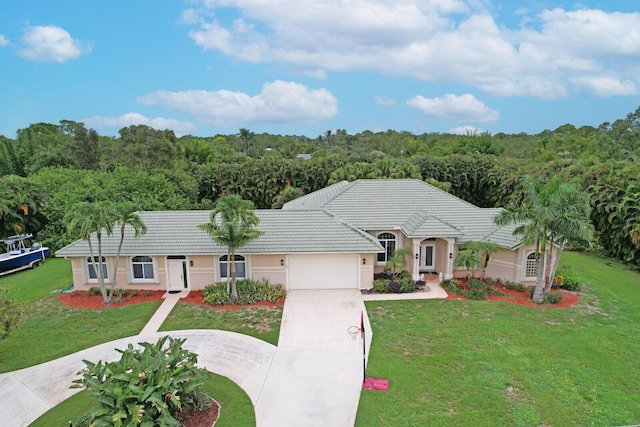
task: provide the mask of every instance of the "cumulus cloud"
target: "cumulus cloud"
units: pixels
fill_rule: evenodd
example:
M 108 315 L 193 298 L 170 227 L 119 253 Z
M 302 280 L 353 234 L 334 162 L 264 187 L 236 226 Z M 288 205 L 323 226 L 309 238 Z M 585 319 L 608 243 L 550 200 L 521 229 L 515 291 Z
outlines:
M 9 45 L 10 43 L 10 41 L 3 36 L 5 35 L 0 34 L 0 47 L 5 47 Z
M 204 123 L 228 127 L 246 123 L 261 123 L 268 122 L 291 123 L 312 123 L 333 117 L 338 113 L 338 104 L 336 98 L 326 89 L 310 89 L 304 85 L 294 82 L 277 81 L 264 84 L 260 93 L 254 96 L 241 92 L 236 92 L 225 90 L 214 91 L 194 90 L 178 92 L 166 91 L 156 91 L 138 98 L 139 103 L 145 105 L 162 105 L 176 110 L 189 112 L 198 120 Z
M 70 34 L 64 29 L 60 27 L 50 25 L 48 26 L 38 26 L 28 27 L 22 38 L 22 46 L 19 50 L 19 54 L 26 59 L 34 61 L 48 61 L 62 63 L 77 58 L 84 53 L 88 53 L 93 49 L 91 45 L 72 38 Z
M 238 60 L 256 63 L 276 62 L 287 64 L 308 75 L 324 76 L 326 72 L 364 70 L 412 77 L 432 82 L 470 84 L 492 95 L 505 96 L 532 96 L 545 99 L 557 99 L 584 92 L 599 96 L 640 94 L 640 78 L 637 72 L 637 59 L 640 53 L 640 13 L 619 13 L 585 8 L 571 11 L 560 9 L 514 12 L 520 20 L 519 26 L 511 28 L 497 23 L 487 1 L 362 0 L 357 2 L 325 2 L 294 0 L 267 2 L 260 0 L 202 0 L 198 8 L 189 9 L 185 22 L 193 22 L 189 37 L 205 50 L 215 50 Z M 215 13 L 217 8 L 237 8 L 239 18 L 226 22 Z M 583 82 L 602 82 L 605 78 L 609 84 L 587 84 Z
M 461 121 L 478 122 L 493 122 L 499 120 L 500 115 L 497 111 L 490 108 L 470 94 L 464 94 L 459 96 L 452 94 L 447 94 L 441 97 L 431 98 L 426 98 L 419 95 L 405 102 L 407 105 L 417 109 L 426 117 L 442 119 L 452 119 Z
M 394 99 L 390 99 L 382 96 L 375 96 L 374 99 L 376 103 L 377 104 L 383 106 L 392 106 L 396 104 L 396 102 Z
M 128 126 L 137 125 L 145 125 L 159 130 L 170 129 L 178 136 L 188 134 L 195 129 L 195 125 L 191 123 L 174 120 L 160 117 L 152 118 L 148 118 L 141 114 L 132 112 L 115 117 L 99 117 L 99 116 L 87 118 L 82 120 L 87 126 L 98 129 L 106 129 L 116 131 Z

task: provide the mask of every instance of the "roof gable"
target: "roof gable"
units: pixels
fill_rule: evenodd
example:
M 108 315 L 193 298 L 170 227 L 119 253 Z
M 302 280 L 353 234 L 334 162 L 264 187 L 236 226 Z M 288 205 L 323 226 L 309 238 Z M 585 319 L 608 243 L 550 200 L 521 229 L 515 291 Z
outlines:
M 363 230 L 401 229 L 407 237 L 455 237 L 457 242 L 461 242 L 495 237 L 501 246 L 516 247 L 520 242 L 509 227 L 497 227 L 493 219 L 500 209 L 480 208 L 455 196 L 418 179 L 362 179 L 351 182 L 343 181 L 285 204 L 282 210 L 295 209 L 307 209 L 308 205 L 314 209 L 324 209 L 347 222 Z

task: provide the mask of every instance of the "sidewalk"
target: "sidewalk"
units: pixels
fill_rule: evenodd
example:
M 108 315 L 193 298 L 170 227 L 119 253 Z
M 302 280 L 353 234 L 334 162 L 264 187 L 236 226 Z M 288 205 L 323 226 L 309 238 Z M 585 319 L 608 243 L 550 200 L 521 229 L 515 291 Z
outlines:
M 165 300 L 163 302 L 142 330 L 139 335 L 146 335 L 157 332 L 177 303 L 179 299 L 185 297 L 190 293 L 187 289 L 178 293 L 172 294 L 167 292 L 161 297 Z

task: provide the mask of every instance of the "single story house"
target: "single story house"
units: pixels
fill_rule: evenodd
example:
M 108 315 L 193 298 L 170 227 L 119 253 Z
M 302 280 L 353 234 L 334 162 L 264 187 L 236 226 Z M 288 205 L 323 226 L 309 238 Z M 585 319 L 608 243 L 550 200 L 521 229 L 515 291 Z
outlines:
M 513 235 L 514 226 L 497 227 L 493 219 L 500 209 L 479 208 L 418 179 L 342 181 L 289 202 L 280 210 L 256 210 L 262 236 L 236 251 L 236 277 L 257 280 L 266 279 L 273 284 L 282 284 L 285 289 L 333 289 L 350 288 L 367 289 L 372 287 L 374 273 L 383 271 L 387 260 L 397 248 L 409 248 L 415 256 L 405 266 L 417 280 L 425 273 L 435 273 L 446 279 L 466 276 L 468 271 L 454 269 L 454 260 L 460 244 L 473 240 L 489 240 L 499 244 L 502 250 L 493 255 L 487 271 L 488 276 L 527 283 L 535 281 L 535 247 L 523 245 L 519 238 Z M 135 238 L 131 229 L 127 229 L 116 273 L 116 288 L 171 290 L 199 290 L 209 284 L 226 280 L 229 269 L 227 248 L 217 244 L 197 225 L 209 222 L 209 211 L 146 211 L 139 213 L 147 228 L 146 234 Z M 85 290 L 97 284 L 97 277 L 92 264 L 87 240 L 78 240 L 56 252 L 56 256 L 72 259 L 73 282 L 76 289 Z M 112 274 L 120 235 L 103 237 L 103 261 L 108 275 Z

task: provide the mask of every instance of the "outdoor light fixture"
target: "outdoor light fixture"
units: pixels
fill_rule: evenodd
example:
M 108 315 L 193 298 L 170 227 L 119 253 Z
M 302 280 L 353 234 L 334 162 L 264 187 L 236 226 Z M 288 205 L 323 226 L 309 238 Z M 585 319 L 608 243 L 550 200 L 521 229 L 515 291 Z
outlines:
M 419 255 L 417 252 L 415 255 L 415 259 L 419 259 Z
M 453 253 L 449 253 L 449 259 L 452 259 L 453 257 Z
M 366 265 L 366 258 L 362 258 L 362 264 L 365 265 Z
M 283 266 L 284 266 L 284 259 L 281 259 L 280 261 L 280 265 Z
M 193 260 L 190 260 L 189 263 L 190 267 L 193 267 Z

